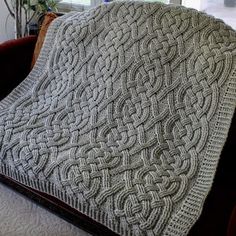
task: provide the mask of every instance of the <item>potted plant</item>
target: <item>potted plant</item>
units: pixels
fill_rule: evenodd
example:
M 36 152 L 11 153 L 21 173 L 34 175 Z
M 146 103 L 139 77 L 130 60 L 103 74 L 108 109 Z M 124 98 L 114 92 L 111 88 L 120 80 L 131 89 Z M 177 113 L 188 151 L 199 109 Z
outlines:
M 28 35 L 30 30 L 30 26 L 33 25 L 37 24 L 39 18 L 47 12 L 50 11 L 57 11 L 57 4 L 58 0 L 4 0 L 5 4 L 7 7 L 10 14 L 15 20 L 15 34 L 16 38 L 20 38 L 20 37 Z

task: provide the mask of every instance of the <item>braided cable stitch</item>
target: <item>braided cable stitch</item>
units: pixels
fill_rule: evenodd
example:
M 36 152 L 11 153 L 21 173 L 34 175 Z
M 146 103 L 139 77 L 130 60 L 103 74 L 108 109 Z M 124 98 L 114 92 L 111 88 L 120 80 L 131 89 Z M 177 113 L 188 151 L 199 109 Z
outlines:
M 0 102 L 0 172 L 31 187 L 55 196 L 121 235 L 158 236 L 165 235 L 171 236 L 186 235 L 201 213 L 204 201 L 211 187 L 219 158 L 225 141 L 236 104 L 236 33 L 221 21 L 191 9 L 157 3 L 127 2 L 119 2 L 103 5 L 81 13 L 70 13 L 55 20 L 49 30 L 41 53 L 32 72 L 10 95 Z

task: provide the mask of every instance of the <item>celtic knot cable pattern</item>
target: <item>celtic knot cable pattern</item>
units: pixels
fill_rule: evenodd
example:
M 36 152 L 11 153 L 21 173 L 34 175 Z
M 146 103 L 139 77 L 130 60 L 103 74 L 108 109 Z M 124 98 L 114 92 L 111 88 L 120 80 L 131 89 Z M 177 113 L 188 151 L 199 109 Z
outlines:
M 0 160 L 2 167 L 1 171 L 30 186 L 58 197 L 121 235 L 186 235 L 193 224 L 199 216 L 205 197 L 210 188 L 221 149 L 226 138 L 235 105 L 235 85 L 236 33 L 222 22 L 197 11 L 156 3 L 122 2 L 102 5 L 94 9 L 80 13 L 72 13 L 56 20 L 50 29 L 39 60 L 29 77 L 8 97 L 0 103 Z

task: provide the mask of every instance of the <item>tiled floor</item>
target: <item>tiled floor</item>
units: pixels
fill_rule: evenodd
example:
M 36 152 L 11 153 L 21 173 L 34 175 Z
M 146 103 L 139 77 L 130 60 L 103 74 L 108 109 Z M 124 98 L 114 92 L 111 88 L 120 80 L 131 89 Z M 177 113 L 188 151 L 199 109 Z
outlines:
M 0 183 L 0 236 L 92 236 L 84 231 L 72 225 L 33 202 L 22 195 L 8 188 L 4 185 Z

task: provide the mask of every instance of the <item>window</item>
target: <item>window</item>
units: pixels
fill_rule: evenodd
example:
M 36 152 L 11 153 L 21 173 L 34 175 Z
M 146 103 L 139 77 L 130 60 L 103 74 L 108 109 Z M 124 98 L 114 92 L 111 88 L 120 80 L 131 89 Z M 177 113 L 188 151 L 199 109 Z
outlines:
M 62 0 L 61 3 L 76 4 L 85 5 L 89 6 L 91 4 L 91 0 Z
M 206 13 L 214 16 L 221 19 L 233 28 L 236 29 L 236 0 L 144 0 L 147 1 L 153 2 L 157 1 L 165 3 L 180 4 L 184 6 L 206 12 Z M 108 2 L 110 0 L 57 0 L 60 2 L 59 5 L 59 11 L 68 11 L 73 10 L 82 11 L 95 6 L 103 2 L 104 1 Z
M 59 11 L 69 11 L 73 10 L 82 11 L 90 8 L 91 7 L 98 5 L 104 1 L 102 0 L 59 0 L 59 2 L 58 7 Z
M 182 0 L 182 5 L 189 7 L 194 8 L 198 10 L 203 11 L 210 15 L 212 15 L 223 20 L 226 24 L 230 25 L 232 28 L 236 29 L 236 0 L 188 0 Z
M 100 4 L 101 3 L 105 1 L 106 2 L 112 1 L 110 0 L 58 0 L 59 2 L 58 7 L 59 11 L 69 11 L 73 10 L 82 11 Z M 147 1 L 154 2 L 156 1 L 166 3 L 171 3 L 180 4 L 181 0 L 145 0 Z M 113 0 L 115 1 L 117 0 Z

